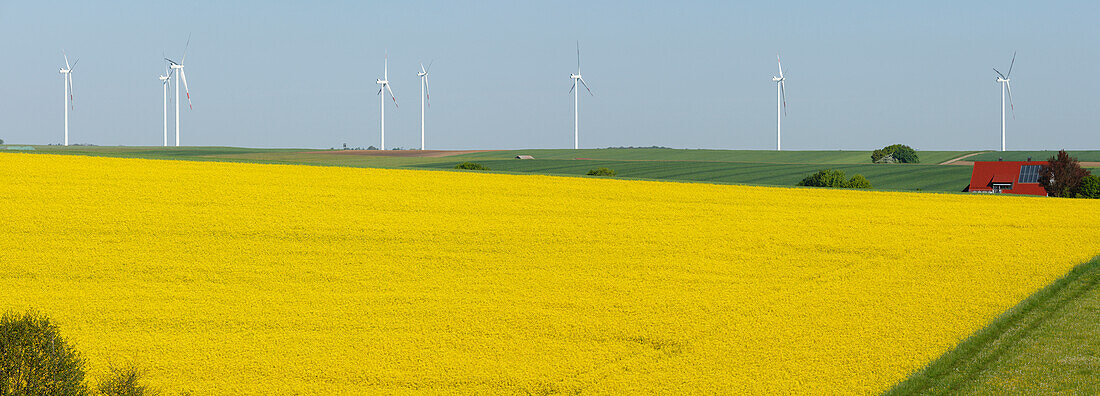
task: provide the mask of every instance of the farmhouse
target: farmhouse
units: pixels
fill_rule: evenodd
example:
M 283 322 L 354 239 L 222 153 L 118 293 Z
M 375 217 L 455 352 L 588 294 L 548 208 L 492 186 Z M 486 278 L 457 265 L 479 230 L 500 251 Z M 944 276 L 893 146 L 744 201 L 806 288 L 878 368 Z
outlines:
M 1001 193 L 1035 195 L 1047 196 L 1044 188 L 1038 184 L 1039 168 L 1048 163 L 1044 161 L 981 161 L 975 162 L 970 183 L 964 191 L 978 193 Z

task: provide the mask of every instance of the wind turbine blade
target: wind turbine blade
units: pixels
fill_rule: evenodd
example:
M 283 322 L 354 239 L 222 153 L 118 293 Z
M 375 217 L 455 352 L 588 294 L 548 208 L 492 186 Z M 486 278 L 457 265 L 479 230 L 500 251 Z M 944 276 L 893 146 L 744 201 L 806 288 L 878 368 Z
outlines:
M 580 71 L 581 70 L 580 65 L 580 58 L 579 43 L 579 39 L 577 42 L 577 67 L 578 73 L 576 74 L 581 74 Z
M 72 110 L 75 110 L 73 98 L 73 85 L 72 74 L 71 72 L 66 75 L 66 77 L 69 81 L 69 92 L 70 106 Z
M 188 102 L 189 108 L 193 110 L 190 97 L 189 95 L 189 91 L 186 76 L 186 74 L 183 69 L 180 69 L 181 77 L 183 84 L 185 88 L 185 92 Z
M 422 78 L 424 78 L 426 101 L 427 106 L 430 107 L 430 91 L 428 87 L 428 83 L 427 74 Z
M 384 76 L 383 80 L 387 80 L 388 82 L 388 50 L 385 54 L 384 74 Z
M 380 88 L 378 92 L 377 94 L 376 92 L 376 95 L 380 95 L 382 92 L 384 88 L 383 89 L 380 85 Z
M 420 63 L 421 68 L 422 72 L 422 73 L 426 73 L 425 67 L 424 67 L 423 63 Z
M 1010 67 L 1006 76 L 1006 78 L 1011 75 L 1012 70 L 1014 65 L 1014 60 L 1016 56 L 1016 52 L 1014 51 L 1013 57 L 1011 63 L 1010 62 Z
M 69 62 L 67 58 L 67 54 L 63 51 L 63 56 L 65 61 L 66 67 L 66 69 L 71 69 Z
M 1005 75 L 1000 72 L 995 68 L 992 69 L 1002 78 L 1000 79 L 1007 79 Z
M 777 62 L 779 69 L 779 76 L 781 79 L 784 78 L 782 64 L 781 66 L 781 62 L 778 52 L 777 54 Z
M 384 85 L 386 89 L 395 104 L 395 107 L 399 107 L 399 106 L 390 86 L 388 83 Z
M 430 72 L 431 67 L 434 62 L 434 60 L 431 60 L 425 72 L 426 73 Z
M 69 69 L 71 75 L 71 72 L 79 62 L 80 59 L 78 58 L 72 65 Z
M 185 45 L 185 50 L 181 59 L 181 65 L 184 61 L 185 62 L 187 54 L 189 47 L 189 42 L 191 37 L 191 33 L 189 33 L 188 38 Z
M 784 115 L 785 117 L 787 114 L 787 107 L 785 95 L 785 84 L 784 80 L 779 82 L 780 85 L 781 97 L 783 105 Z
M 583 79 L 584 78 L 579 78 L 578 80 L 583 84 L 586 89 L 590 94 L 590 95 L 594 96 L 594 95 Z
M 576 86 L 576 82 L 574 79 L 574 83 L 569 91 L 569 93 L 572 93 L 574 89 Z
M 165 60 L 171 64 L 176 65 L 180 64 L 179 63 L 172 60 L 168 58 L 164 58 L 164 60 Z
M 1014 106 L 1013 102 L 1012 97 L 1010 82 L 1007 81 L 1005 82 L 1008 94 L 1010 105 L 1011 112 L 1013 117 L 1013 119 L 1015 119 L 1014 110 Z

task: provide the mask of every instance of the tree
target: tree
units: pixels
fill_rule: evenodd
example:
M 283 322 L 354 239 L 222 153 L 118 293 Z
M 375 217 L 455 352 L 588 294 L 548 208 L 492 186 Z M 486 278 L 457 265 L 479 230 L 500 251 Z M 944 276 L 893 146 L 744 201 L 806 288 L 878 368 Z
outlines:
M 897 162 L 904 163 L 919 163 L 919 158 L 915 150 L 908 146 L 900 144 L 894 144 L 875 151 L 872 154 L 871 158 L 874 163 L 886 163 L 890 162 L 887 158 L 891 158 Z
M 1082 184 L 1082 179 L 1091 174 L 1088 170 L 1081 168 L 1079 161 L 1075 158 L 1068 155 L 1064 150 L 1060 150 L 1057 154 L 1049 158 L 1046 165 L 1041 166 L 1039 172 L 1039 183 L 1047 192 L 1049 196 L 1056 197 L 1074 197 L 1077 188 Z
M 4 144 L 4 140 L 2 139 L 0 139 L 0 144 Z
M 31 313 L 20 316 L 6 313 L 0 320 L 0 394 L 29 395 L 88 395 L 88 390 L 84 383 L 84 364 L 79 354 L 60 336 L 57 326 L 50 322 L 48 318 Z
M 1100 176 L 1094 175 L 1088 175 L 1082 179 L 1082 181 L 1075 194 L 1075 197 L 1080 198 L 1085 198 L 1100 199 Z

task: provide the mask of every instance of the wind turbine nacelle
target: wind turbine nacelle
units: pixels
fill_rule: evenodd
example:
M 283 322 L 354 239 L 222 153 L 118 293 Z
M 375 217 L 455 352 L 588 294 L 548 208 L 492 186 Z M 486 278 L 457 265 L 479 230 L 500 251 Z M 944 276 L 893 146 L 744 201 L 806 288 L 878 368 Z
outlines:
M 418 77 L 422 77 L 426 75 L 427 73 L 422 72 L 418 72 L 417 75 Z
M 376 82 L 378 84 L 379 84 L 383 85 L 388 83 L 388 81 L 386 80 L 377 79 Z
M 773 77 L 772 80 L 774 82 L 779 82 L 784 80 L 783 78 L 775 77 Z
M 66 74 L 68 71 L 64 69 L 59 69 L 59 73 L 62 74 Z
M 178 64 L 173 63 L 170 65 L 171 69 L 181 69 L 185 66 Z
M 581 77 L 581 75 L 577 74 L 570 74 L 570 78 L 573 79 L 580 79 Z

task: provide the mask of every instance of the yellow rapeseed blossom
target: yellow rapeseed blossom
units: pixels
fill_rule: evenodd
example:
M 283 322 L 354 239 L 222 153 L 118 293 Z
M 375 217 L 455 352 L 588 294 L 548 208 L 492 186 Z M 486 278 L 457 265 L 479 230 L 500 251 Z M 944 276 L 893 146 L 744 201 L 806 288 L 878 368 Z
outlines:
M 863 394 L 883 391 L 1026 297 L 1100 251 L 1100 203 L 1087 200 L 755 187 L 449 172 L 165 161 L 0 153 L 0 311 L 36 310 L 52 317 L 89 362 L 90 376 L 100 378 L 113 366 L 135 365 L 147 370 L 149 382 L 167 393 L 243 394 L 439 392 L 516 393 L 782 393 Z

